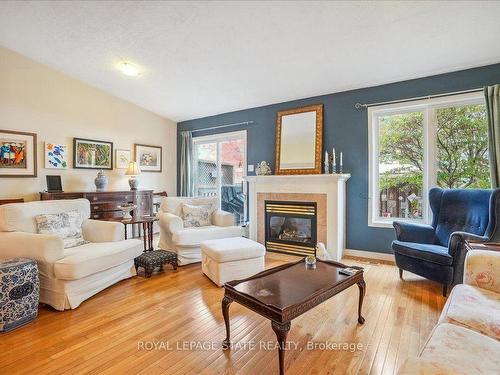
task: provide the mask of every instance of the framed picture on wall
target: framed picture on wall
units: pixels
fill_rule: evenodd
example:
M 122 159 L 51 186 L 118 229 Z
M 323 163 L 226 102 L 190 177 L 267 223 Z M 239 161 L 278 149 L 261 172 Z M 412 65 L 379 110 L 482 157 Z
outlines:
M 82 169 L 100 169 L 113 170 L 113 142 L 74 138 L 73 147 L 74 145 L 73 154 L 73 168 Z
M 68 165 L 68 146 L 63 144 L 56 143 L 50 142 L 45 142 L 44 152 L 45 156 L 45 169 L 67 169 Z
M 135 160 L 138 164 L 142 172 L 162 172 L 162 147 L 158 146 L 145 145 L 139 144 L 135 144 Z
M 127 169 L 131 160 L 131 151 L 129 150 L 118 149 L 116 150 L 115 161 L 115 168 L 118 169 Z
M 0 130 L 0 177 L 37 177 L 37 135 L 33 133 L 22 132 L 6 130 Z

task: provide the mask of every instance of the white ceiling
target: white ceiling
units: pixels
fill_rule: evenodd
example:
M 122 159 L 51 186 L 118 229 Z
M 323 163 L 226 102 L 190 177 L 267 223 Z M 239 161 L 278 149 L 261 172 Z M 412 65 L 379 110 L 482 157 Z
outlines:
M 27 2 L 0 2 L 0 44 L 115 95 L 176 121 L 191 119 L 246 108 L 419 77 L 493 63 L 500 62 L 500 2 L 465 1 L 339 2 L 136 2 L 128 1 L 98 2 Z M 143 75 L 137 78 L 124 77 L 114 67 L 122 58 L 131 61 L 142 67 Z

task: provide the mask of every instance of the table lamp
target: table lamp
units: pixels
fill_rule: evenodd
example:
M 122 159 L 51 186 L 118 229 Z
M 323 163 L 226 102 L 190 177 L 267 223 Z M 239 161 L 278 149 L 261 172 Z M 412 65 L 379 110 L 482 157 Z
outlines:
M 137 163 L 137 162 L 133 161 L 131 162 L 130 162 L 127 170 L 125 174 L 126 175 L 130 176 L 129 181 L 128 180 L 129 184 L 131 190 L 137 190 L 137 188 L 139 184 L 139 180 L 136 178 L 141 172 Z

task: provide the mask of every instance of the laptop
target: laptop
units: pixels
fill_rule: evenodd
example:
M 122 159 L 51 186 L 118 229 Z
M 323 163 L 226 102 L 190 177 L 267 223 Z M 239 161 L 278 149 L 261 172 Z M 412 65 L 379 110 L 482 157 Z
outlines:
M 52 193 L 59 193 L 63 192 L 62 187 L 61 176 L 50 175 L 52 176 L 47 175 L 46 177 L 47 187 L 47 192 Z

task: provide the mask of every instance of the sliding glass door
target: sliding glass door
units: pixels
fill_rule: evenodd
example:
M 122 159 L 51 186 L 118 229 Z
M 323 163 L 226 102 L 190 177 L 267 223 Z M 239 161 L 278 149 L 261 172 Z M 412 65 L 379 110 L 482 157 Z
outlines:
M 246 185 L 243 178 L 246 174 L 246 131 L 236 132 L 197 137 L 193 137 L 194 155 L 194 169 L 195 195 L 201 197 L 214 196 L 218 198 L 219 206 L 222 210 L 233 213 L 238 224 L 243 224 L 246 216 L 246 200 L 245 195 Z

